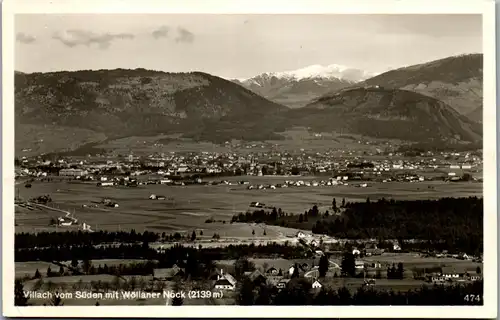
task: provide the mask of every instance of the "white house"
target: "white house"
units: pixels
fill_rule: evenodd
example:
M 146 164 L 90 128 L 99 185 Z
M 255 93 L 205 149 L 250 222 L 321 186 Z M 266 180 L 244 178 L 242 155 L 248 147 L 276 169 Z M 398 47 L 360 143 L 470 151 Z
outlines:
M 306 236 L 306 234 L 300 231 L 297 233 L 297 237 L 300 238 L 305 238 Z
M 230 290 L 234 291 L 235 290 L 237 281 L 235 279 L 232 275 L 225 273 L 221 270 L 214 285 L 215 290 L 216 289 L 223 290 Z
M 314 289 L 318 289 L 322 288 L 322 284 L 317 280 L 312 284 L 312 288 Z
M 447 267 L 443 267 L 442 270 L 443 268 L 441 275 L 443 277 L 446 279 L 456 279 L 460 277 L 459 273 L 454 270 L 453 268 Z

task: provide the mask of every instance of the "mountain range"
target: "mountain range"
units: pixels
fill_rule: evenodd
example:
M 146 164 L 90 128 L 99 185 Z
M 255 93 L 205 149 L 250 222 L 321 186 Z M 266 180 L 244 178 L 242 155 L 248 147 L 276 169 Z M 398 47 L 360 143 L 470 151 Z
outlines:
M 291 108 L 297 108 L 302 107 L 309 103 L 312 99 L 319 97 L 334 90 L 348 87 L 360 81 L 365 80 L 375 75 L 362 70 L 333 64 L 328 66 L 314 65 L 292 71 L 264 73 L 248 79 L 236 79 L 231 80 L 264 97 L 278 103 L 282 104 Z
M 15 105 L 16 133 L 22 134 L 23 126 L 40 126 L 40 130 L 48 127 L 50 131 L 58 127 L 67 128 L 68 133 L 77 128 L 91 133 L 104 134 L 109 140 L 121 137 L 181 133 L 186 137 L 217 142 L 223 142 L 229 139 L 241 139 L 262 140 L 280 138 L 275 133 L 279 121 L 272 120 L 288 109 L 229 81 L 202 72 L 184 73 L 168 73 L 141 69 L 131 70 L 108 70 L 22 74 L 15 73 Z
M 270 73 L 265 73 L 249 79 L 233 81 L 271 100 L 292 108 L 303 107 L 313 100 L 349 87 L 377 85 L 387 88 L 392 88 L 412 91 L 441 100 L 449 105 L 461 114 L 477 122 L 482 122 L 482 78 L 483 54 L 468 54 L 450 57 L 412 66 L 392 70 L 378 75 L 357 69 L 334 65 L 324 67 L 317 65 L 293 71 Z
M 173 73 L 140 69 L 130 70 L 125 69 L 42 73 L 15 73 L 15 97 L 16 149 L 31 147 L 36 144 L 39 151 L 46 150 L 39 146 L 52 142 L 56 149 L 73 149 L 86 143 L 135 136 L 174 134 L 199 141 L 209 141 L 219 143 L 233 139 L 242 140 L 277 140 L 285 138 L 279 133 L 295 127 L 305 127 L 314 132 L 329 132 L 361 134 L 370 137 L 396 139 L 406 141 L 448 143 L 481 142 L 482 126 L 464 115 L 481 119 L 483 102 L 477 97 L 482 94 L 482 55 L 469 55 L 444 59 L 420 65 L 395 70 L 371 77 L 365 72 L 333 65 L 326 68 L 315 66 L 291 72 L 263 74 L 243 81 L 229 81 L 203 72 Z M 290 104 L 282 103 L 287 100 L 300 101 L 301 108 L 289 108 Z

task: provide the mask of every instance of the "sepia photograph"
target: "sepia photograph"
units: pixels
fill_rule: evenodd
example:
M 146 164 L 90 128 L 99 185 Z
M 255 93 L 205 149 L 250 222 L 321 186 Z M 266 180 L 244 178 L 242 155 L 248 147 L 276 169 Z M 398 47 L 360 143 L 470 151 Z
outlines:
M 4 316 L 124 316 L 161 317 L 177 315 L 218 316 L 256 315 L 319 316 L 331 311 L 340 316 L 418 316 L 497 317 L 496 127 L 494 1 L 447 2 L 401 1 L 317 2 L 317 8 L 302 0 L 287 7 L 284 1 L 244 2 L 237 8 L 228 1 L 182 2 L 129 1 L 89 2 L 24 0 L 3 3 L 3 276 Z

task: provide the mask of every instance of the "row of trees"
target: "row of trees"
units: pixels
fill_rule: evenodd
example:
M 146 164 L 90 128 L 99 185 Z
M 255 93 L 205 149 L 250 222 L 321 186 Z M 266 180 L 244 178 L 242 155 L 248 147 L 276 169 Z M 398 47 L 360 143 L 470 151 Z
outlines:
M 153 261 L 159 261 L 158 267 L 170 267 L 188 255 L 192 256 L 207 257 L 213 260 L 225 260 L 238 259 L 239 257 L 247 255 L 262 258 L 268 258 L 281 257 L 287 259 L 303 258 L 311 253 L 305 248 L 284 244 L 270 243 L 266 245 L 231 245 L 224 247 L 217 247 L 197 248 L 178 245 L 174 245 L 161 251 L 150 248 L 146 243 L 129 245 L 125 244 L 117 245 L 108 245 L 94 246 L 90 245 L 74 246 L 54 246 L 42 248 L 27 248 L 15 250 L 15 262 L 32 261 L 73 261 L 77 260 L 88 261 L 102 259 L 141 259 Z M 142 268 L 142 264 L 137 264 L 137 268 Z M 150 268 L 149 264 L 148 266 L 143 268 Z
M 483 282 L 478 282 L 464 285 L 442 286 L 423 286 L 418 289 L 407 291 L 384 291 L 373 288 L 360 287 L 356 291 L 352 292 L 344 286 L 338 289 L 323 288 L 318 292 L 311 288 L 311 283 L 303 279 L 292 279 L 287 287 L 281 291 L 265 284 L 256 285 L 247 279 L 240 283 L 236 299 L 237 305 L 434 305 L 438 306 L 445 305 L 483 305 L 483 300 L 476 297 L 482 297 L 483 291 Z M 474 299 L 467 299 L 473 295 Z
M 45 247 L 56 245 L 95 245 L 105 243 L 136 243 L 145 241 L 150 242 L 154 242 L 163 239 L 167 239 L 170 237 L 165 232 L 161 233 L 157 233 L 146 231 L 142 233 L 137 232 L 133 229 L 129 231 L 110 231 L 102 230 L 90 233 L 81 231 L 51 232 L 25 233 L 16 233 L 15 238 L 15 248 L 22 248 Z M 179 234 L 175 234 L 171 236 L 175 239 L 183 237 Z

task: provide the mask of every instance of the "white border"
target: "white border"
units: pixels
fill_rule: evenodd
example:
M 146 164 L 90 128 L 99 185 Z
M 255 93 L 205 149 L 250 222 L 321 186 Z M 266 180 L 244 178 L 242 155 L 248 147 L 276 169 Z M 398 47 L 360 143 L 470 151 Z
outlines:
M 3 317 L 73 317 L 77 316 L 102 317 L 236 317 L 320 317 L 331 316 L 337 318 L 403 318 L 407 317 L 432 318 L 497 318 L 497 228 L 496 148 L 495 21 L 495 1 L 417 0 L 413 1 L 367 0 L 336 1 L 330 0 L 254 0 L 247 1 L 225 0 L 170 0 L 166 1 L 138 0 L 4 0 L 2 10 L 3 70 L 3 172 L 2 250 L 3 288 Z M 484 306 L 474 307 L 415 307 L 343 306 L 339 307 L 303 306 L 292 307 L 196 306 L 173 308 L 161 306 L 92 307 L 37 307 L 17 308 L 13 306 L 14 285 L 13 281 L 14 259 L 13 251 L 14 229 L 14 166 L 12 156 L 14 152 L 14 91 L 13 87 L 14 63 L 14 13 L 221 13 L 270 13 L 274 14 L 287 13 L 305 14 L 344 13 L 370 14 L 375 13 L 474 13 L 483 15 L 484 93 L 484 173 L 484 265 L 485 283 Z

